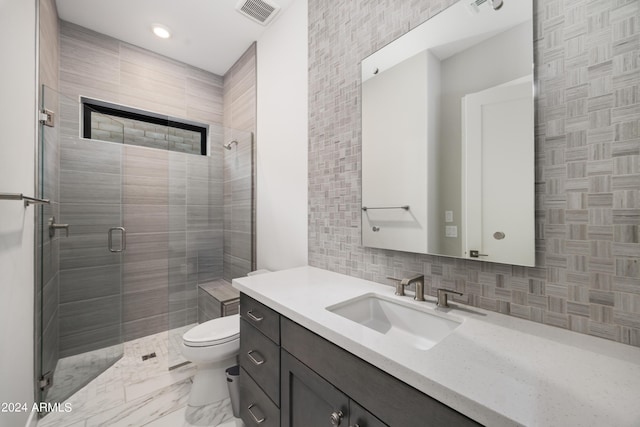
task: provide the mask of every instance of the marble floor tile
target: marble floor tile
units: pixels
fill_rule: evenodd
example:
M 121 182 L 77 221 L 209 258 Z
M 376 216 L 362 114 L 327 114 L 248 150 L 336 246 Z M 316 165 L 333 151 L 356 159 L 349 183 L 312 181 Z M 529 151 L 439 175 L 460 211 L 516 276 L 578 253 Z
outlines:
M 126 400 L 129 401 L 154 393 L 158 390 L 194 376 L 196 371 L 196 366 L 192 364 L 188 364 L 188 365 L 160 374 L 126 386 L 125 389 Z
M 115 365 L 114 365 L 70 397 L 63 402 L 71 407 L 70 412 L 53 412 L 47 415 L 38 422 L 38 427 L 59 427 L 74 426 L 80 421 L 84 422 L 88 415 L 98 410 L 104 410 L 120 406 L 125 403 L 125 396 L 121 374 Z
M 144 425 L 144 427 L 184 427 L 185 423 L 185 415 L 186 407 L 182 407 L 182 408 L 149 423 Z
M 217 426 L 233 419 L 231 404 L 230 399 L 228 398 L 221 401 L 208 405 L 197 407 L 187 406 L 186 408 L 185 415 L 186 427 L 202 427 Z
M 160 418 L 177 410 L 186 405 L 192 382 L 191 378 L 156 391 L 156 393 L 128 402 L 123 405 L 99 413 L 86 419 L 86 427 L 137 427 L 145 425 L 149 422 Z
M 63 402 L 71 405 L 72 411 L 65 413 L 52 413 L 39 420 L 38 427 L 140 427 L 144 426 L 159 427 L 244 427 L 241 421 L 233 417 L 229 398 L 203 407 L 194 408 L 187 405 L 188 396 L 196 366 L 189 364 L 170 370 L 171 350 L 171 334 L 164 332 L 124 343 L 124 355 L 108 369 Z M 83 372 L 82 361 L 90 362 L 102 359 L 94 355 L 85 355 L 84 358 L 76 358 L 75 362 L 81 364 L 68 371 Z M 181 337 L 184 331 L 173 331 L 174 342 L 181 342 Z M 141 356 L 156 353 L 155 357 L 143 361 Z M 64 378 L 65 384 L 72 384 L 76 379 Z M 67 360 L 68 366 L 73 366 L 72 360 Z
M 109 347 L 63 358 L 58 361 L 54 372 L 53 385 L 47 393 L 46 398 L 48 401 L 55 402 L 63 401 L 76 391 L 94 379 L 110 366 L 117 362 L 122 355 L 123 349 L 123 345 L 117 345 Z
M 197 325 L 197 323 L 188 325 L 178 328 L 171 329 L 168 333 L 168 338 L 169 342 L 168 351 L 169 365 L 170 369 L 188 362 L 182 355 L 181 349 L 182 343 L 182 337 L 185 332 Z
M 181 409 L 152 422 L 144 426 L 146 427 L 245 427 L 240 419 L 233 418 L 229 398 L 223 401 L 197 408 L 186 406 Z
M 245 427 L 245 426 L 241 419 L 235 418 L 233 420 L 226 422 L 217 426 L 218 427 Z

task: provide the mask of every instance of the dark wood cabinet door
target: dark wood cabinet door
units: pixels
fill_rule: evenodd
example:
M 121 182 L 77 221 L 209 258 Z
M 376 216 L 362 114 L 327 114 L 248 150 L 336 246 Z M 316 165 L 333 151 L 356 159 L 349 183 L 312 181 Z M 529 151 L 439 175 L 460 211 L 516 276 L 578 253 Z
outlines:
M 285 351 L 281 351 L 281 427 L 328 427 L 332 426 L 349 427 L 349 398 L 310 369 Z

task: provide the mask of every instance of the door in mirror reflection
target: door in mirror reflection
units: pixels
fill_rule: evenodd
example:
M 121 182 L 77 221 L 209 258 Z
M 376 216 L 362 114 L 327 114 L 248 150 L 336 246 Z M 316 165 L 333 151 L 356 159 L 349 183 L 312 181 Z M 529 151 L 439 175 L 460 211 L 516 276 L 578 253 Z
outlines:
M 462 113 L 463 151 L 463 212 L 465 216 L 462 229 L 464 256 L 483 258 L 488 261 L 534 266 L 535 262 L 535 246 L 530 244 L 522 245 L 518 243 L 528 241 L 534 232 L 534 197 L 532 160 L 534 156 L 534 146 L 533 135 L 530 131 L 533 125 L 534 112 L 531 96 L 532 76 L 524 78 L 463 97 Z

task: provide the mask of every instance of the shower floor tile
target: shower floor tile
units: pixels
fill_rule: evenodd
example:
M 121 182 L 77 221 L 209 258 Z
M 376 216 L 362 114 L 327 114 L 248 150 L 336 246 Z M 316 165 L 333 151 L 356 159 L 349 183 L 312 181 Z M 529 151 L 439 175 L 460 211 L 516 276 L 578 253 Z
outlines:
M 123 357 L 87 385 L 63 402 L 70 405 L 70 412 L 52 412 L 38 422 L 38 427 L 93 427 L 98 426 L 121 427 L 140 427 L 144 426 L 159 427 L 180 427 L 207 426 L 242 427 L 241 421 L 233 418 L 229 399 L 195 410 L 186 404 L 196 366 L 189 364 L 168 371 L 169 364 L 176 361 L 170 348 L 170 341 L 176 341 L 175 336 L 182 334 L 174 330 L 173 334 L 164 332 L 125 343 Z M 155 352 L 156 357 L 143 361 L 142 356 Z M 71 367 L 70 360 L 65 362 Z
M 168 332 L 168 363 L 171 368 L 187 363 L 187 361 L 182 355 L 181 349 L 182 343 L 182 337 L 186 331 L 187 331 L 198 324 L 196 323 L 181 327 L 172 329 Z

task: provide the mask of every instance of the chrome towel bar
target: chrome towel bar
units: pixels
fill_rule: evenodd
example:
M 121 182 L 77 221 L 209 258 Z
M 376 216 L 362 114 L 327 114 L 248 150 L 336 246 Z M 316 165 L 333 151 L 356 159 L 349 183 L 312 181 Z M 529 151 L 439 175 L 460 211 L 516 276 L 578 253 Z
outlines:
M 410 206 L 409 205 L 405 205 L 404 206 L 400 206 L 380 207 L 369 207 L 363 206 L 362 209 L 364 211 L 376 209 L 403 209 L 408 211 L 410 208 Z
M 0 200 L 23 200 L 26 207 L 32 204 L 50 204 L 50 199 L 43 199 L 26 196 L 21 193 L 0 193 Z

